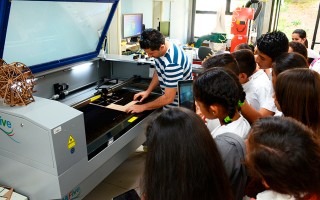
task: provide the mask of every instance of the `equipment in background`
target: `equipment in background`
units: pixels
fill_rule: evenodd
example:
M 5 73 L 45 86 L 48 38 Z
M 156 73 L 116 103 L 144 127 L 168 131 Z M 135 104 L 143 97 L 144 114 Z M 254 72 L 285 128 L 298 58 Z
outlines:
M 129 43 L 133 44 L 138 42 L 138 38 L 144 29 L 143 18 L 143 14 L 141 13 L 136 13 L 134 14 L 123 14 L 122 17 L 122 36 L 124 39 L 128 39 L 128 43 Z
M 212 34 L 205 35 L 200 37 L 195 44 L 195 47 L 198 48 L 200 47 L 205 40 L 209 41 L 209 47 L 214 51 L 221 51 L 222 49 L 225 50 L 226 43 L 227 39 L 226 38 L 226 34 L 224 33 L 210 33 Z
M 231 28 L 231 32 L 234 36 L 231 41 L 230 53 L 231 52 L 233 52 L 236 46 L 243 43 L 248 43 L 255 42 L 250 37 L 251 33 L 254 38 L 254 30 L 252 32 L 253 27 L 251 21 L 251 20 L 255 20 L 256 18 L 259 14 L 262 7 L 262 3 L 257 0 L 251 0 L 246 3 L 245 7 L 239 8 L 240 7 L 237 8 L 233 11 Z M 254 3 L 258 3 L 258 7 L 256 13 L 253 8 L 248 8 Z
M 217 52 L 226 50 L 227 42 L 227 37 L 225 29 L 225 18 L 226 6 L 226 2 L 222 1 L 216 1 L 215 6 L 217 11 L 216 16 L 216 26 L 212 29 L 210 34 L 199 37 L 196 42 L 195 45 L 196 48 L 199 48 L 205 40 L 209 41 L 209 45 L 208 45 L 212 50 L 214 55 Z M 209 19 L 207 20 L 211 20 L 213 19 Z

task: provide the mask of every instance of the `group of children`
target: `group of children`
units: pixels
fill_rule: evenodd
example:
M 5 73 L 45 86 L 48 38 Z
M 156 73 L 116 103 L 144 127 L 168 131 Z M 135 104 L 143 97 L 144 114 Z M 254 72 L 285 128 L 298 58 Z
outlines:
M 260 200 L 283 199 L 320 200 L 320 74 L 313 70 L 309 69 L 309 63 L 303 49 L 291 43 L 283 32 L 275 31 L 262 35 L 257 41 L 256 47 L 252 49 L 247 45 L 241 45 L 232 53 L 212 56 L 206 59 L 202 65 L 205 71 L 195 78 L 193 87 L 197 110 L 196 112 L 181 108 L 174 108 L 163 111 L 151 122 L 146 131 L 148 136 L 148 149 L 141 189 L 142 193 L 142 199 L 150 200 L 159 199 L 256 199 Z M 296 30 L 291 37 L 296 40 L 296 34 Z M 266 73 L 265 69 L 270 69 L 271 73 Z M 301 53 L 296 49 L 302 49 Z

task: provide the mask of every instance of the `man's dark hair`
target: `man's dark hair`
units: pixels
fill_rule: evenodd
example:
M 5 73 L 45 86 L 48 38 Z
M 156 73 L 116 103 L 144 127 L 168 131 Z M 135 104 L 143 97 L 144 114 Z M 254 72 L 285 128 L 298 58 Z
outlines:
M 268 56 L 274 61 L 276 57 L 282 54 L 283 53 L 288 51 L 289 45 L 289 41 L 287 37 L 284 32 L 278 31 L 274 31 L 262 35 L 257 41 L 257 47 L 259 51 Z
M 155 29 L 147 29 L 143 31 L 140 37 L 140 41 L 139 41 L 141 50 L 142 49 L 149 49 L 153 51 L 154 50 L 159 50 L 161 45 L 165 44 L 165 38 L 163 34 L 157 30 Z

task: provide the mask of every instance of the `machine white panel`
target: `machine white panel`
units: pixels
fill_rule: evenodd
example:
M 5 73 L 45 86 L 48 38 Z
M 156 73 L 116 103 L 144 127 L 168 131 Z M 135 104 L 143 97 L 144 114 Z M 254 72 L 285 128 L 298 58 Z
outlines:
M 26 120 L 16 116 L 0 112 L 0 153 L 4 156 L 14 159 L 26 164 L 33 166 L 38 166 L 43 169 L 43 165 L 52 168 L 54 167 L 53 160 L 53 154 L 48 130 L 46 130 Z

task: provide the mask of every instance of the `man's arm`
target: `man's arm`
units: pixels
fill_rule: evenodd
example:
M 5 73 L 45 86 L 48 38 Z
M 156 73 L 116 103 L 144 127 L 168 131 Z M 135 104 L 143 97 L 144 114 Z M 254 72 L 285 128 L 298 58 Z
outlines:
M 142 112 L 146 110 L 150 110 L 159 108 L 164 106 L 173 102 L 175 98 L 177 90 L 176 88 L 165 88 L 165 92 L 163 95 L 151 102 L 145 103 L 147 104 L 138 105 L 134 105 L 129 107 L 126 111 L 129 112 L 134 113 L 138 113 Z
M 147 90 L 145 91 L 140 92 L 134 95 L 133 101 L 134 100 L 138 100 L 138 98 L 140 98 L 139 101 L 141 102 L 150 95 L 151 92 L 157 87 L 159 83 L 158 76 L 156 71 L 154 71 L 153 77 L 151 83 L 149 85 Z

